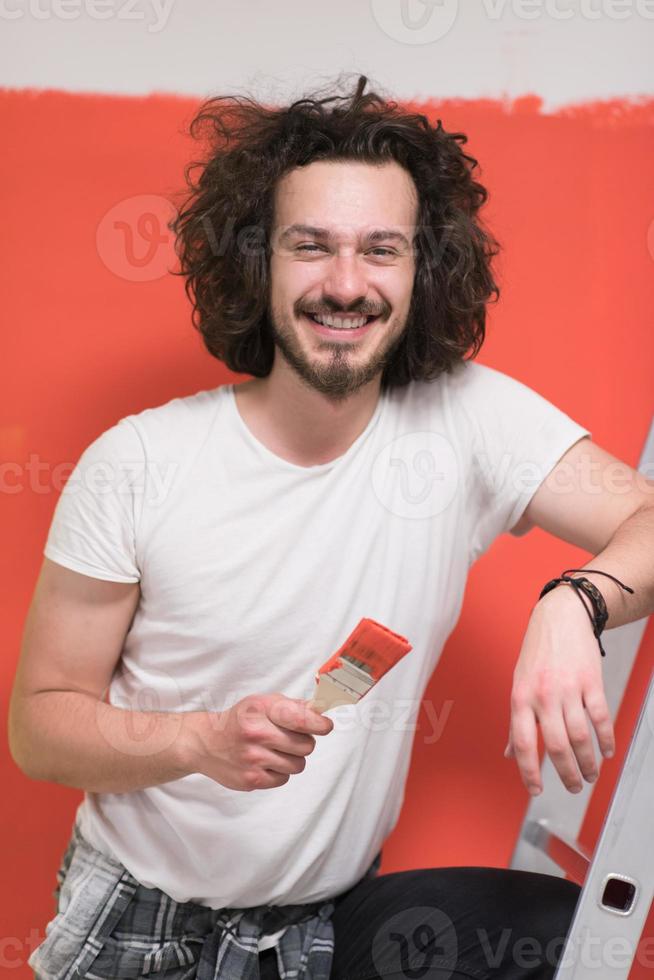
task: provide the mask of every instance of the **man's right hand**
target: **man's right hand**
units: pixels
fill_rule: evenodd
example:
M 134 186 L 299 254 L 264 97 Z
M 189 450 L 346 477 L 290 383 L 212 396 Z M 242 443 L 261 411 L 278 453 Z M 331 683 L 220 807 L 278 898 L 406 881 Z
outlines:
M 278 787 L 289 781 L 291 775 L 302 772 L 306 764 L 306 758 L 315 748 L 315 736 L 328 734 L 333 728 L 333 721 L 310 708 L 308 700 L 294 699 L 276 693 L 247 696 L 223 712 L 192 713 L 193 722 L 189 766 L 190 771 L 204 774 L 229 789 L 245 791 Z

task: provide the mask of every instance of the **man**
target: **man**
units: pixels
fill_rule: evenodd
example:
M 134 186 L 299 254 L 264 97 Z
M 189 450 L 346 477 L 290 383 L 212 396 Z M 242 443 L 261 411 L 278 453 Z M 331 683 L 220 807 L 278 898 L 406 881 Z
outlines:
M 580 889 L 556 877 L 494 868 L 446 868 L 377 875 L 379 852 L 399 817 L 412 740 L 412 724 L 393 725 L 393 705 L 411 703 L 414 711 L 459 614 L 468 568 L 502 530 L 522 533 L 535 524 L 596 554 L 589 565 L 627 583 L 633 595 L 599 573 L 588 575 L 605 597 L 612 626 L 647 615 L 654 606 L 654 581 L 641 536 L 654 533 L 651 485 L 590 441 L 588 431 L 521 383 L 463 357 L 483 341 L 486 303 L 497 290 L 489 267 L 497 246 L 477 217 L 486 196 L 459 144 L 465 140 L 364 92 L 363 76 L 349 99 L 303 100 L 276 111 L 246 100 L 209 100 L 193 126 L 214 136 L 209 157 L 175 225 L 197 325 L 210 352 L 252 380 L 197 393 L 122 419 L 85 450 L 58 503 L 28 621 L 11 706 L 13 756 L 26 774 L 86 790 L 59 874 L 59 913 L 30 961 L 38 977 L 256 977 L 535 977 L 552 977 Z M 615 742 L 603 690 L 600 653 L 583 600 L 564 582 L 536 603 L 515 669 L 509 744 L 528 788 L 538 788 L 537 723 L 562 780 L 572 792 L 597 773 L 585 711 L 607 755 Z M 365 615 L 408 637 L 414 648 L 360 703 L 321 716 L 310 709 L 314 672 Z M 583 480 L 618 463 L 631 481 L 626 492 L 594 494 L 591 512 Z M 534 956 L 516 952 L 527 937 Z M 370 723 L 373 705 L 387 724 Z

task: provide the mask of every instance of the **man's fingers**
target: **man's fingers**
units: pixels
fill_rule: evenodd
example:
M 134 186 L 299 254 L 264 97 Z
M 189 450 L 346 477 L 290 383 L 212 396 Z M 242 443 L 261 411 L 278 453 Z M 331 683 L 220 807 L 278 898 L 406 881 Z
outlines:
M 314 750 L 316 746 L 316 734 L 326 734 L 325 731 L 316 733 L 311 732 L 309 727 L 302 727 L 302 720 L 293 722 L 292 727 L 284 727 L 282 730 L 285 742 L 285 747 L 284 751 L 290 754 L 305 756 L 311 754 Z
M 307 760 L 304 756 L 300 756 L 279 750 L 266 752 L 266 758 L 261 762 L 262 767 L 270 771 L 285 775 L 298 774 L 305 769 Z
M 582 774 L 587 781 L 592 782 L 597 778 L 598 773 L 590 730 L 582 704 L 577 697 L 563 703 L 563 714 L 569 741 Z
M 535 715 L 532 709 L 526 706 L 514 712 L 512 723 L 512 750 L 519 767 L 524 784 L 532 795 L 536 795 L 541 791 L 540 764 L 538 753 L 538 744 Z
M 583 698 L 585 708 L 596 731 L 599 747 L 604 757 L 609 758 L 615 753 L 615 738 L 613 724 L 603 689 L 596 687 L 590 691 L 584 691 Z
M 304 713 L 305 722 L 307 726 L 306 731 L 311 734 L 327 734 L 333 729 L 334 723 L 331 718 L 318 712 L 310 707 L 310 702 L 299 702 L 301 709 Z
M 546 751 L 547 751 L 562 781 L 568 790 L 575 793 L 581 791 L 583 784 L 580 777 L 574 753 L 569 739 L 562 708 L 555 713 L 552 709 L 540 719 Z
M 292 699 L 281 695 L 271 702 L 267 710 L 268 717 L 278 726 L 293 731 L 313 735 L 323 735 L 329 733 L 334 728 L 334 723 L 329 717 L 321 715 L 309 707 L 309 702 L 302 699 Z

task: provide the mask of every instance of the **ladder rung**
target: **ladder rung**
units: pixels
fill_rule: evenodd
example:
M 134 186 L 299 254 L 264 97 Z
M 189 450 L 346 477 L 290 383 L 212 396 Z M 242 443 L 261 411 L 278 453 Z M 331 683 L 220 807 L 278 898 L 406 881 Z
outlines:
M 547 820 L 542 818 L 536 821 L 527 821 L 524 830 L 524 836 L 527 841 L 544 853 L 576 883 L 583 886 L 592 858 L 591 852 L 577 841 L 572 839 L 560 831 L 550 826 Z

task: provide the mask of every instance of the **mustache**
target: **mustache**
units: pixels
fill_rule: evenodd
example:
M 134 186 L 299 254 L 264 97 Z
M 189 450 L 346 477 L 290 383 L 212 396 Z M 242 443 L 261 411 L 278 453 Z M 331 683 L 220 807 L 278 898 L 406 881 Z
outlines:
M 386 312 L 388 307 L 378 308 L 374 308 L 361 303 L 355 307 L 347 309 L 330 304 L 329 306 L 323 307 L 303 307 L 298 311 L 306 314 L 323 316 L 330 315 L 334 316 L 343 315 L 358 315 L 370 317 L 383 316 Z

